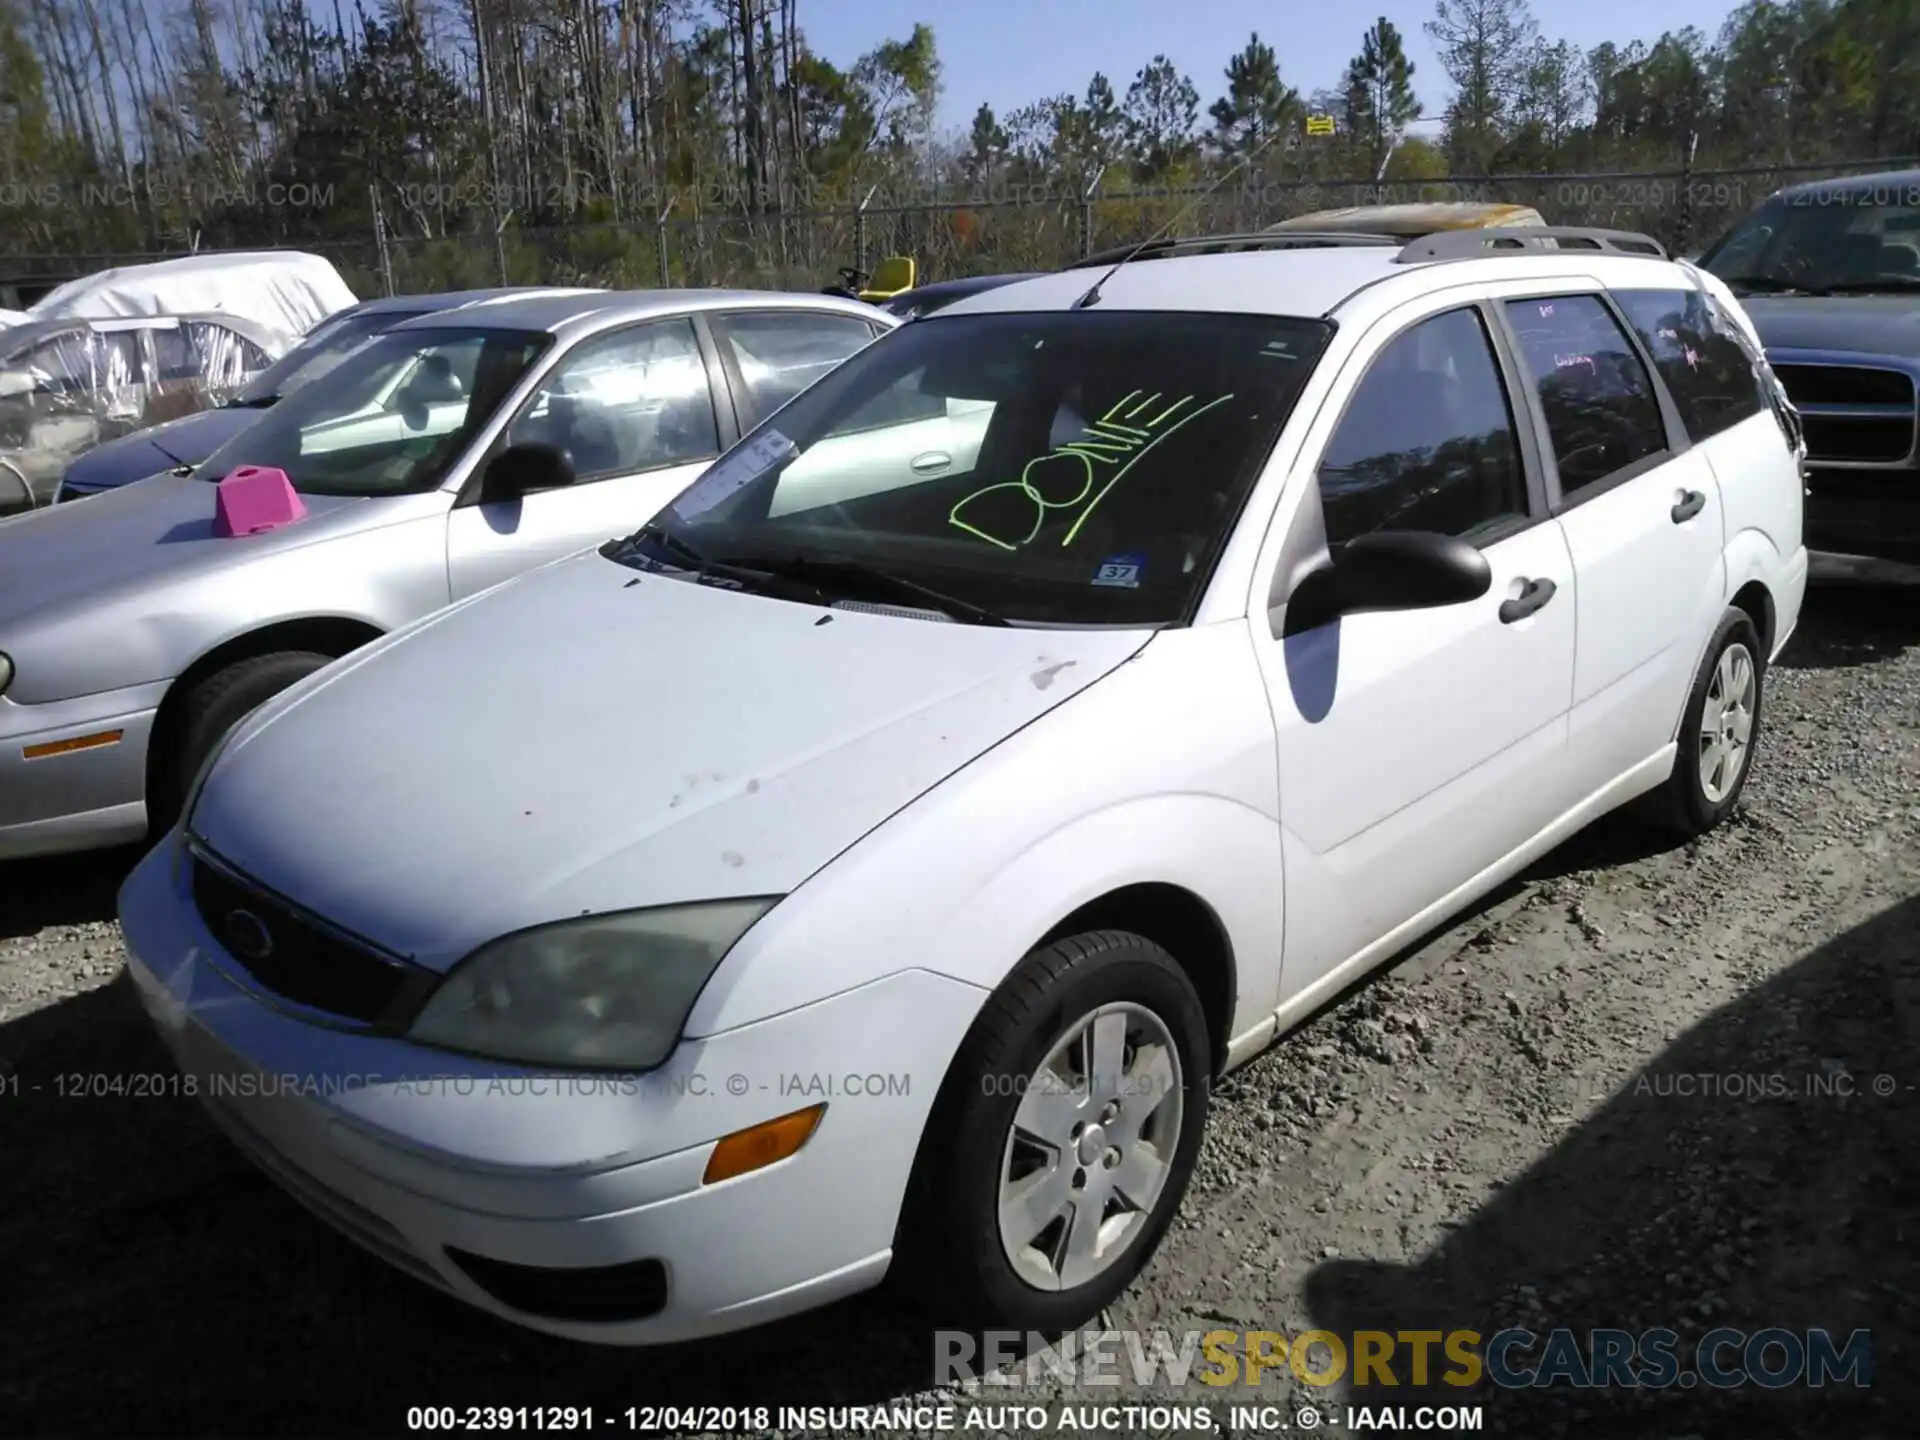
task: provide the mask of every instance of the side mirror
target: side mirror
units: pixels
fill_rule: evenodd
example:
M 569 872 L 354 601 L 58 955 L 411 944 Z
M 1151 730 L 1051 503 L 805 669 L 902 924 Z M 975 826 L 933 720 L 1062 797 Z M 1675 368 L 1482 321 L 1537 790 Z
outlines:
M 559 447 L 543 442 L 525 442 L 512 445 L 495 455 L 488 463 L 483 477 L 480 498 L 481 504 L 514 500 L 533 492 L 572 485 L 577 477 L 571 456 Z
M 1300 578 L 1285 602 L 1285 623 L 1281 637 L 1310 631 L 1348 614 L 1434 608 L 1467 602 L 1488 594 L 1493 580 L 1485 555 L 1463 540 L 1430 532 L 1392 531 L 1367 534 L 1331 549 L 1327 559 Z
M 8 398 L 32 394 L 39 388 L 37 380 L 30 371 L 8 369 L 0 372 L 0 398 Z

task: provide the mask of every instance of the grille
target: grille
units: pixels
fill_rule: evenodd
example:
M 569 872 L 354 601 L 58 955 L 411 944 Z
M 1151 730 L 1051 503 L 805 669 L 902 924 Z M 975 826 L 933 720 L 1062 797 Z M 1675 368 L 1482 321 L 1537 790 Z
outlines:
M 588 1323 L 633 1322 L 661 1313 L 667 1302 L 667 1279 L 662 1261 L 649 1259 L 607 1267 L 564 1269 L 525 1266 L 485 1257 L 448 1246 L 445 1254 L 481 1288 L 506 1307 L 546 1318 Z
M 388 1016 L 415 985 L 411 968 L 390 962 L 319 927 L 282 902 L 216 868 L 197 855 L 193 858 L 192 891 L 199 914 L 228 955 L 266 990 L 298 1004 L 374 1026 Z
M 1865 366 L 1782 363 L 1773 367 L 1796 407 L 1802 412 L 1810 462 L 1897 465 L 1909 459 L 1915 450 L 1916 422 L 1920 416 L 1913 379 L 1904 372 Z

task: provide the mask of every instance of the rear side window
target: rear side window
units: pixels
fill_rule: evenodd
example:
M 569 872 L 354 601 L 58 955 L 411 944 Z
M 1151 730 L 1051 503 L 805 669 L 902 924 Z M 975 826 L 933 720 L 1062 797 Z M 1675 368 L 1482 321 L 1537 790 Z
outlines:
M 1761 412 L 1766 406 L 1761 380 L 1744 348 L 1730 332 L 1731 322 L 1701 291 L 1690 289 L 1614 291 L 1614 296 L 1649 350 L 1678 408 L 1690 438 L 1699 443 Z
M 1650 376 L 1628 338 L 1602 301 L 1593 294 L 1531 298 L 1506 302 L 1506 315 L 1544 413 L 1564 499 L 1666 450 L 1665 426 Z

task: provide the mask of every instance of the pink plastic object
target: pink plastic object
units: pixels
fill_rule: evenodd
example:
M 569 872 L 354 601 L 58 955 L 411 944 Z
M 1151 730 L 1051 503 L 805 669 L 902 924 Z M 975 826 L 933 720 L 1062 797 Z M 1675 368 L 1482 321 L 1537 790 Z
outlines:
M 308 511 L 284 470 L 244 465 L 230 473 L 217 484 L 214 534 L 220 537 L 250 536 L 274 530 L 303 519 Z

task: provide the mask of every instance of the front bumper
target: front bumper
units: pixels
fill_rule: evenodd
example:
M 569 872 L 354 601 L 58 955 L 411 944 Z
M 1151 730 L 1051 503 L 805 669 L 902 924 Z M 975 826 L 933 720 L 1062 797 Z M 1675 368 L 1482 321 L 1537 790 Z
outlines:
M 653 1076 L 566 1076 L 461 1057 L 388 1038 L 306 1022 L 257 992 L 210 935 L 193 906 L 181 843 L 172 836 L 135 868 L 119 905 L 132 975 L 146 1009 L 207 1108 L 255 1161 L 318 1216 L 406 1272 L 505 1319 L 576 1340 L 639 1346 L 723 1333 L 814 1307 L 877 1284 L 886 1272 L 908 1173 L 935 1093 L 982 996 L 969 985 L 913 971 L 735 1030 L 688 1042 Z M 714 1142 L 724 1135 L 823 1101 L 828 1110 L 803 1150 L 781 1163 L 709 1187 L 701 1182 Z M 602 1308 L 586 1320 L 574 1300 L 588 1291 Z
M 1920 567 L 1920 470 L 1868 470 L 1828 469 L 1810 465 L 1805 506 L 1805 536 L 1808 549 L 1824 556 L 1850 557 L 1897 567 Z
M 141 839 L 148 828 L 145 800 L 148 741 L 167 682 L 153 684 L 45 704 L 23 705 L 0 696 L 0 860 L 104 848 Z M 54 748 L 82 742 L 83 748 Z

